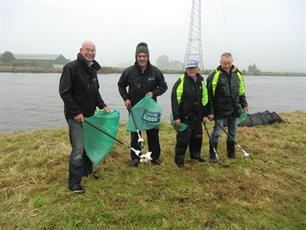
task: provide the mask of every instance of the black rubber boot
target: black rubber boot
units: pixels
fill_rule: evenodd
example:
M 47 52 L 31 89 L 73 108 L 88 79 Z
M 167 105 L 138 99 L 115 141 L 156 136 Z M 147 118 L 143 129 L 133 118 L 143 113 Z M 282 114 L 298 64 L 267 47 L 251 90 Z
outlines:
M 213 147 L 214 147 L 217 152 L 217 144 L 219 143 L 215 143 L 214 145 L 213 143 L 213 146 L 210 144 L 209 153 L 210 153 L 209 162 L 212 163 L 218 163 L 218 159 L 213 149 Z
M 139 165 L 140 161 L 138 158 L 134 158 L 133 160 L 132 158 L 131 165 L 131 166 L 136 167 Z
M 231 141 L 227 141 L 227 154 L 229 158 L 235 158 L 235 142 Z

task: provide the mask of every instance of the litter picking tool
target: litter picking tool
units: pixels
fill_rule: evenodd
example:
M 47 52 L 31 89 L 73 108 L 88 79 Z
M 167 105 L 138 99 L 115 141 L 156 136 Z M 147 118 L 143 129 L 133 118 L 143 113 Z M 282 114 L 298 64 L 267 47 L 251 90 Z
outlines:
M 203 123 L 205 129 L 208 137 L 209 139 L 210 145 L 211 145 L 216 156 L 218 163 L 220 160 L 220 159 L 216 150 L 211 141 L 211 138 L 209 132 L 205 123 Z
M 141 154 L 140 157 L 140 162 L 147 163 L 151 161 L 152 160 L 151 156 L 152 152 L 148 152 L 145 154 Z
M 141 137 L 139 129 L 137 127 L 136 122 L 132 111 L 129 107 L 128 110 L 129 111 L 133 121 L 134 125 L 135 126 L 138 138 L 138 142 L 137 142 L 139 147 L 142 149 L 144 148 L 144 139 Z
M 237 143 L 228 133 L 222 126 L 215 122 L 216 125 L 222 129 L 224 133 L 228 136 L 229 139 L 231 139 L 231 141 L 235 143 L 237 146 L 243 153 L 245 157 L 249 157 L 253 160 L 252 154 L 244 150 L 240 145 L 240 144 Z
M 84 122 L 92 127 L 106 135 L 119 143 L 124 146 L 128 148 L 134 152 L 138 157 L 141 155 L 141 151 L 139 150 L 137 150 L 132 147 L 126 143 L 123 142 L 115 137 L 114 137 L 110 134 L 104 130 L 94 125 L 86 120 L 84 120 Z

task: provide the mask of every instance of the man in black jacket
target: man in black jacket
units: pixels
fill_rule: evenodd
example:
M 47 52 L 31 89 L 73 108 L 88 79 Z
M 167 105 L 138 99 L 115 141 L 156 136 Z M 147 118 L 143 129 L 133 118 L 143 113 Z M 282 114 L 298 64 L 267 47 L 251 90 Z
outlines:
M 202 135 L 202 122 L 206 122 L 207 118 L 205 107 L 208 101 L 207 88 L 203 78 L 198 71 L 198 60 L 188 60 L 186 65 L 185 72 L 177 81 L 172 88 L 171 99 L 172 112 L 175 125 L 180 125 L 182 122 L 188 125 L 187 129 L 181 132 L 178 131 L 176 136 L 175 157 L 175 162 L 178 167 L 184 167 L 184 159 L 187 148 L 189 145 L 190 158 L 202 162 L 206 161 L 201 157 Z
M 102 67 L 94 60 L 96 52 L 95 44 L 91 41 L 84 41 L 76 60 L 69 63 L 64 66 L 59 86 L 59 92 L 64 104 L 65 117 L 69 127 L 69 136 L 72 148 L 72 149 L 69 159 L 69 176 L 68 181 L 70 190 L 75 193 L 83 193 L 84 191 L 81 185 L 81 180 L 82 176 L 89 176 L 92 172 L 92 164 L 85 152 L 83 144 L 83 134 L 82 123 L 85 117 L 91 116 L 95 113 L 96 107 L 103 108 L 108 112 L 110 112 L 110 110 L 103 101 L 99 92 L 99 84 L 97 76 L 97 71 Z M 96 175 L 93 176 L 97 179 Z
M 207 81 L 209 100 L 209 112 L 208 119 L 216 121 L 211 136 L 211 143 L 217 150 L 218 139 L 222 131 L 221 127 L 225 124 L 227 124 L 229 136 L 230 135 L 234 141 L 236 137 L 237 117 L 239 117 L 241 108 L 248 113 L 248 106 L 245 94 L 245 88 L 243 76 L 237 68 L 233 64 L 233 59 L 231 53 L 223 53 L 220 62 L 221 65 L 212 73 L 208 76 Z M 227 143 L 227 154 L 229 158 L 235 158 L 235 144 L 228 136 Z M 210 158 L 211 162 L 217 162 L 216 156 L 211 145 L 210 146 Z
M 162 95 L 168 88 L 163 75 L 161 71 L 154 66 L 150 64 L 149 57 L 149 50 L 147 44 L 142 42 L 137 45 L 136 49 L 135 58 L 136 60 L 135 64 L 125 69 L 120 78 L 118 82 L 118 86 L 119 92 L 124 101 L 124 104 L 128 110 L 129 109 L 140 101 L 143 97 L 148 96 L 152 97 L 156 101 L 158 96 Z M 160 148 L 159 139 L 158 135 L 159 129 L 151 129 L 146 131 L 149 149 L 150 152 L 152 152 L 152 164 L 160 165 Z M 131 132 L 131 146 L 134 148 L 139 150 L 140 148 L 137 141 L 138 137 L 136 132 Z M 139 166 L 140 158 L 131 150 L 132 166 Z

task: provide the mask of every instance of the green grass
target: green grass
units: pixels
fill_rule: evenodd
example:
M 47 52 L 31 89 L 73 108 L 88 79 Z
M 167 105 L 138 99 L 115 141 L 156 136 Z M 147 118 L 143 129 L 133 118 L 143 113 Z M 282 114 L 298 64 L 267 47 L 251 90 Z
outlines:
M 174 160 L 175 131 L 167 124 L 162 125 L 160 135 L 162 150 L 161 158 L 162 166 L 153 166 L 149 164 L 142 164 L 137 168 L 129 167 L 129 151 L 116 143 L 111 153 L 97 170 L 102 177 L 99 181 L 87 177 L 82 181 L 87 193 L 81 195 L 71 194 L 67 187 L 67 165 L 70 146 L 66 129 L 54 129 L 26 132 L 22 131 L 9 134 L 0 134 L 0 229 L 146 229 L 306 229 L 306 113 L 283 113 L 282 117 L 291 123 L 238 129 L 238 142 L 248 151 L 253 152 L 254 160 L 243 159 L 241 152 L 237 150 L 237 160 L 229 160 L 225 153 L 225 135 L 221 137 L 218 152 L 224 162 L 218 165 L 206 163 L 197 163 L 189 160 L 189 154 L 186 154 L 185 168 L 180 169 L 175 166 Z M 129 136 L 125 131 L 125 125 L 120 128 L 119 138 L 128 143 Z M 205 135 L 202 150 L 203 156 L 208 157 L 208 141 Z

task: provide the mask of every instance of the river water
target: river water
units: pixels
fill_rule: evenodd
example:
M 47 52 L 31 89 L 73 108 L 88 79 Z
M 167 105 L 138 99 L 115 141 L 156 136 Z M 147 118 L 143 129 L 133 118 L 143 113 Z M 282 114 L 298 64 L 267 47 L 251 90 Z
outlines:
M 58 93 L 58 85 L 61 74 L 57 73 L 0 73 L 0 132 L 9 132 L 17 130 L 28 130 L 44 128 L 54 128 L 67 126 L 63 112 L 63 103 Z M 279 112 L 283 112 L 306 111 L 306 77 L 300 77 L 252 76 L 245 76 L 246 92 L 250 113 L 259 112 L 267 110 Z M 111 108 L 119 111 L 121 115 L 121 122 L 127 121 L 127 113 L 117 89 L 117 84 L 120 74 L 99 74 L 100 92 L 103 99 Z M 172 86 L 179 76 L 174 74 L 164 74 L 169 88 L 167 92 L 158 98 L 158 102 L 161 104 L 163 112 L 163 120 L 168 121 L 171 108 L 170 97 Z

